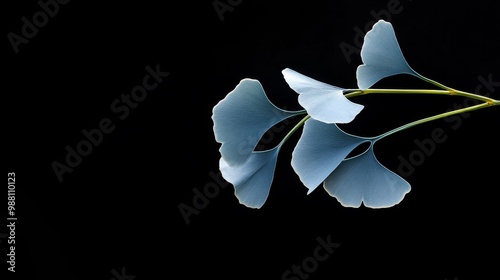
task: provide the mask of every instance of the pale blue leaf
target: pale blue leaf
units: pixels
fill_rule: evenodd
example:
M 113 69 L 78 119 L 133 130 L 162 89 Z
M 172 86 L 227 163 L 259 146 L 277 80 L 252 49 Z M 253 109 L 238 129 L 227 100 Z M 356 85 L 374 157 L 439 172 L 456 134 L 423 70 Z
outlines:
M 392 24 L 383 20 L 379 20 L 365 36 L 361 51 L 362 65 L 358 66 L 356 74 L 357 78 L 358 87 L 363 90 L 370 87 L 383 78 L 399 74 L 410 74 L 418 77 L 421 76 L 411 68 L 404 57 L 397 40 Z
M 235 195 L 241 204 L 251 208 L 261 208 L 267 199 L 273 179 L 279 149 L 280 145 L 272 149 L 264 151 L 256 151 L 251 153 L 247 161 L 241 165 L 233 166 L 228 165 L 226 161 L 222 158 L 220 160 L 220 170 L 224 179 L 225 179 L 233 185 L 235 190 Z
M 216 141 L 222 144 L 220 148 L 220 152 L 225 162 L 230 165 L 236 165 L 244 163 L 252 153 L 264 133 L 278 123 L 289 117 L 299 114 L 299 111 L 295 112 L 280 109 L 270 102 L 266 95 L 262 86 L 258 80 L 248 79 L 243 79 L 229 94 L 214 107 L 212 117 L 214 124 L 214 133 Z
M 375 208 L 384 208 L 391 207 L 399 203 L 410 190 L 410 184 L 398 175 L 389 170 L 378 162 L 374 154 L 372 141 L 370 148 L 362 154 L 348 159 L 341 163 L 324 182 L 324 187 L 327 192 L 338 200 L 344 207 L 358 207 L 363 203 L 366 207 Z
M 299 94 L 298 101 L 301 106 L 306 109 L 307 112 L 312 118 L 325 123 L 348 123 L 352 121 L 358 113 L 362 110 L 364 106 L 349 101 L 343 94 L 344 89 L 315 80 L 288 68 L 287 68 L 282 71 L 283 76 L 290 87 Z
M 328 124 L 312 119 L 310 119 L 305 122 L 302 134 L 292 154 L 292 159 L 291 163 L 294 170 L 297 174 L 304 185 L 309 189 L 308 194 L 320 185 L 345 158 L 352 150 L 362 143 L 369 141 L 369 139 L 348 134 L 339 129 L 336 124 Z

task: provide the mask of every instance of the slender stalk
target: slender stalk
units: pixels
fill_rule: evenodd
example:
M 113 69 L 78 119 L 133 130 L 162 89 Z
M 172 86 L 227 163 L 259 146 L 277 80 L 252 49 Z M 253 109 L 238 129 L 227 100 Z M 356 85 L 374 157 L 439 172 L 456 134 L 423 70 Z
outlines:
M 443 95 L 453 95 L 453 93 L 447 90 L 441 90 L 415 89 L 367 89 L 362 91 L 363 94 L 377 93 L 382 94 L 424 94 Z
M 369 94 L 425 94 L 446 95 L 453 95 L 447 90 L 428 90 L 400 89 L 368 89 L 364 90 L 356 90 L 349 93 L 344 96 L 347 98 L 355 97 L 357 96 Z
M 417 125 L 436 120 L 454 115 L 472 111 L 492 106 L 496 105 L 500 105 L 500 101 L 496 101 L 496 104 L 491 104 L 487 102 L 472 106 L 443 113 L 439 114 L 412 122 L 409 123 L 394 129 L 376 137 L 374 137 L 378 140 L 385 137 L 400 131 L 413 127 Z
M 377 89 L 355 90 L 350 90 L 345 95 L 346 98 L 350 98 L 362 95 L 371 94 L 422 94 L 445 95 L 449 95 L 460 96 L 477 100 L 484 102 L 477 105 L 455 110 L 425 118 L 406 124 L 376 137 L 377 140 L 392 134 L 409 128 L 421 124 L 454 115 L 472 111 L 492 106 L 500 105 L 500 100 L 496 100 L 491 98 L 479 95 L 457 90 L 451 88 L 424 77 L 420 77 L 424 80 L 446 90 L 424 90 L 402 89 Z
M 436 86 L 443 89 L 451 91 L 454 91 L 454 89 L 444 85 L 438 82 L 423 76 L 419 74 L 416 76 L 424 81 Z
M 499 101 L 494 99 L 479 95 L 466 92 L 457 90 L 455 90 L 454 93 L 455 95 L 460 96 L 466 97 L 482 101 L 491 104 L 489 105 L 494 105 L 494 104 L 499 102 Z
M 413 127 L 417 125 L 447 117 L 454 115 L 481 109 L 484 108 L 494 106 L 500 106 L 500 100 L 496 100 L 491 98 L 454 89 L 443 85 L 427 78 L 422 77 L 422 79 L 443 89 L 443 90 L 412 89 L 372 89 L 360 90 L 358 89 L 346 90 L 345 97 L 350 98 L 368 94 L 419 94 L 442 95 L 460 96 L 477 100 L 482 101 L 482 103 L 477 105 L 472 106 L 447 112 L 428 117 L 408 123 L 378 136 L 374 137 L 375 141 L 400 131 Z M 283 139 L 281 143 L 283 143 L 289 139 L 293 133 L 311 117 L 307 114 L 303 119 L 296 124 L 287 134 Z
M 310 115 L 307 115 L 297 123 L 285 136 L 282 140 L 281 143 L 283 143 L 287 141 L 293 134 L 296 131 L 310 118 Z
M 363 95 L 370 94 L 422 94 L 439 95 L 443 95 L 460 96 L 494 104 L 497 100 L 483 96 L 462 91 L 452 89 L 446 90 L 428 90 L 424 89 L 420 90 L 408 89 L 367 89 L 365 90 L 356 90 L 350 91 L 344 95 L 346 98 L 350 98 Z

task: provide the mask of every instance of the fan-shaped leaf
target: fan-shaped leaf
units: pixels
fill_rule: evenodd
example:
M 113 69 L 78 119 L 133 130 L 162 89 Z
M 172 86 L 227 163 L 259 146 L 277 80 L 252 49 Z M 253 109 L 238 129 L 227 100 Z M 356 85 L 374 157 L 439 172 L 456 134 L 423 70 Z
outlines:
M 347 159 L 339 165 L 325 181 L 324 186 L 325 190 L 332 196 L 336 198 L 343 206 L 350 207 L 359 207 L 362 203 L 366 206 L 372 208 L 382 208 L 391 207 L 399 203 L 410 190 L 410 184 L 398 175 L 389 170 L 381 164 L 376 158 L 373 149 L 373 142 L 368 150 L 358 156 Z
M 220 160 L 220 169 L 223 177 L 234 186 L 236 196 L 241 204 L 251 208 L 261 208 L 267 199 L 274 176 L 274 173 L 279 149 L 280 145 L 270 150 L 252 152 L 247 160 L 243 165 L 231 166 L 226 163 L 222 157 Z
M 320 185 L 345 158 L 354 149 L 363 142 L 369 141 L 369 139 L 351 135 L 346 133 L 341 130 L 334 124 L 328 124 L 312 119 L 310 119 L 305 122 L 302 134 L 292 154 L 292 159 L 291 163 L 294 170 L 298 175 L 303 184 L 309 189 L 308 193 L 310 193 Z
M 368 88 L 383 78 L 399 74 L 410 74 L 419 77 L 421 76 L 409 66 L 403 55 L 396 37 L 393 27 L 390 23 L 380 19 L 365 36 L 361 51 L 361 57 L 364 64 L 358 66 L 356 74 L 357 78 L 358 87 L 363 90 Z
M 264 133 L 276 124 L 285 119 L 300 113 L 300 111 L 293 112 L 280 109 L 270 102 L 266 95 L 262 86 L 258 80 L 248 79 L 243 79 L 229 94 L 214 107 L 212 117 L 214 124 L 214 133 L 216 141 L 222 144 L 220 148 L 220 152 L 223 159 L 228 165 L 236 165 L 244 163 L 252 153 Z
M 290 87 L 299 94 L 298 100 L 300 105 L 305 108 L 307 112 L 312 118 L 325 123 L 350 123 L 355 117 L 362 110 L 364 106 L 349 101 L 343 94 L 344 89 L 327 84 L 313 79 L 288 68 L 287 68 L 282 71 L 283 76 Z

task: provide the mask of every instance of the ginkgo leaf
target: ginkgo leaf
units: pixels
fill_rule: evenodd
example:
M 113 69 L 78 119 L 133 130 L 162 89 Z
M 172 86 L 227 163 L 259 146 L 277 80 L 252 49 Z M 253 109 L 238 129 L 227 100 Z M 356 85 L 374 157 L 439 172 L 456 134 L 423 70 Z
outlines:
M 405 180 L 382 165 L 376 158 L 373 151 L 373 147 L 376 142 L 386 136 L 386 133 L 376 137 L 361 137 L 344 132 L 335 124 L 326 124 L 309 118 L 305 123 L 302 134 L 292 154 L 292 167 L 308 190 L 308 195 L 322 183 L 326 191 L 344 206 L 349 207 L 359 207 L 363 202 L 365 206 L 372 208 L 381 208 L 390 207 L 400 202 L 410 190 L 410 185 Z M 369 148 L 361 154 L 345 159 L 354 149 L 364 143 L 370 143 Z
M 235 195 L 241 204 L 251 208 L 261 208 L 267 199 L 269 194 L 274 175 L 275 168 L 280 145 L 269 150 L 263 151 L 256 151 L 251 153 L 247 161 L 241 165 L 233 166 L 228 165 L 226 161 L 222 158 L 220 160 L 220 170 L 224 179 L 225 179 L 233 185 L 235 190 Z
M 362 110 L 364 106 L 359 104 L 353 103 L 344 96 L 344 89 L 321 82 L 313 79 L 288 68 L 287 68 L 282 71 L 283 76 L 290 87 L 299 94 L 298 101 L 301 106 L 305 108 L 307 112 L 312 118 L 325 123 L 350 123 L 356 116 Z
M 328 124 L 312 119 L 310 119 L 305 122 L 302 134 L 292 154 L 292 159 L 291 163 L 294 170 L 297 174 L 302 182 L 308 189 L 308 194 L 318 187 L 346 157 L 353 150 L 362 143 L 369 141 L 369 138 L 363 138 L 347 134 L 341 130 L 334 124 Z
M 256 146 L 265 132 L 278 123 L 289 117 L 302 113 L 302 111 L 289 111 L 281 109 L 272 104 L 267 97 L 261 84 L 258 80 L 250 79 L 243 79 L 224 99 L 214 106 L 212 117 L 214 125 L 213 129 L 216 141 L 222 144 L 220 148 L 220 152 L 223 159 L 228 165 L 236 165 L 243 164 L 253 152 Z
M 399 203 L 410 190 L 410 184 L 402 178 L 382 165 L 376 158 L 373 149 L 374 139 L 368 150 L 357 156 L 344 160 L 331 174 L 324 182 L 324 187 L 327 192 L 338 200 L 344 207 L 359 207 L 363 203 L 366 207 L 373 208 L 384 208 L 391 207 Z
M 380 20 L 374 24 L 371 30 L 367 32 L 364 38 L 364 42 L 361 49 L 361 57 L 363 64 L 358 67 L 356 73 L 358 87 L 363 90 L 369 88 L 383 78 L 399 74 L 408 74 L 416 76 L 420 78 L 421 76 L 409 66 L 403 55 L 395 34 L 392 24 L 383 20 Z

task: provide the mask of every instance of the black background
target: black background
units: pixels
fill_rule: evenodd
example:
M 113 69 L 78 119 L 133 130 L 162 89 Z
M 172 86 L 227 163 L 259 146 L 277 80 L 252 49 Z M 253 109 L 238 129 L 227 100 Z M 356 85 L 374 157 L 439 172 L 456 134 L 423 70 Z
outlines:
M 324 82 L 347 88 L 356 88 L 355 69 L 362 62 L 356 53 L 349 63 L 339 45 L 345 43 L 355 46 L 356 28 L 366 32 L 366 26 L 393 1 L 233 1 L 234 10 L 224 12 L 222 21 L 210 1 L 123 1 L 112 3 L 69 1 L 15 54 L 7 33 L 21 34 L 23 16 L 29 19 L 41 9 L 36 0 L 3 4 L 4 85 L 3 90 L 5 171 L 16 173 L 16 276 L 30 276 L 24 279 L 118 279 L 113 272 L 123 272 L 133 279 L 281 279 L 284 272 L 313 254 L 318 237 L 342 244 L 307 279 L 477 279 L 498 275 L 498 216 L 496 191 L 498 187 L 498 130 L 500 111 L 491 107 L 451 121 L 437 120 L 391 136 L 376 144 L 378 161 L 397 173 L 401 157 L 406 158 L 417 149 L 415 141 L 430 138 L 434 129 L 443 130 L 447 138 L 406 178 L 413 187 L 401 203 L 389 209 L 345 208 L 320 188 L 309 195 L 289 164 L 298 132 L 281 150 L 269 199 L 259 211 L 239 204 L 230 185 L 221 189 L 197 215 L 191 215 L 187 225 L 178 207 L 182 204 L 193 206 L 194 190 L 203 191 L 205 185 L 214 183 L 211 173 L 218 174 L 219 146 L 213 137 L 211 109 L 244 78 L 259 79 L 272 102 L 281 108 L 298 109 L 297 96 L 282 78 L 281 71 L 287 67 Z M 400 0 L 397 13 L 389 14 L 401 47 L 410 65 L 421 74 L 455 88 L 473 93 L 480 84 L 479 76 L 500 82 L 498 2 L 415 1 Z M 366 108 L 346 130 L 364 136 L 376 135 L 413 120 L 461 106 L 465 99 L 447 96 L 372 96 L 355 99 Z M 95 129 L 103 118 L 111 118 L 115 127 L 60 183 L 51 165 L 55 161 L 65 164 L 66 146 L 74 147 L 85 138 L 81 131 Z M 141 83 L 148 66 L 171 74 L 122 120 L 110 108 L 111 103 Z M 399 76 L 381 81 L 376 87 L 420 88 L 429 86 L 411 77 Z M 481 93 L 499 99 L 500 86 L 481 89 Z M 2 261 L 7 256 L 7 239 L 1 239 Z

